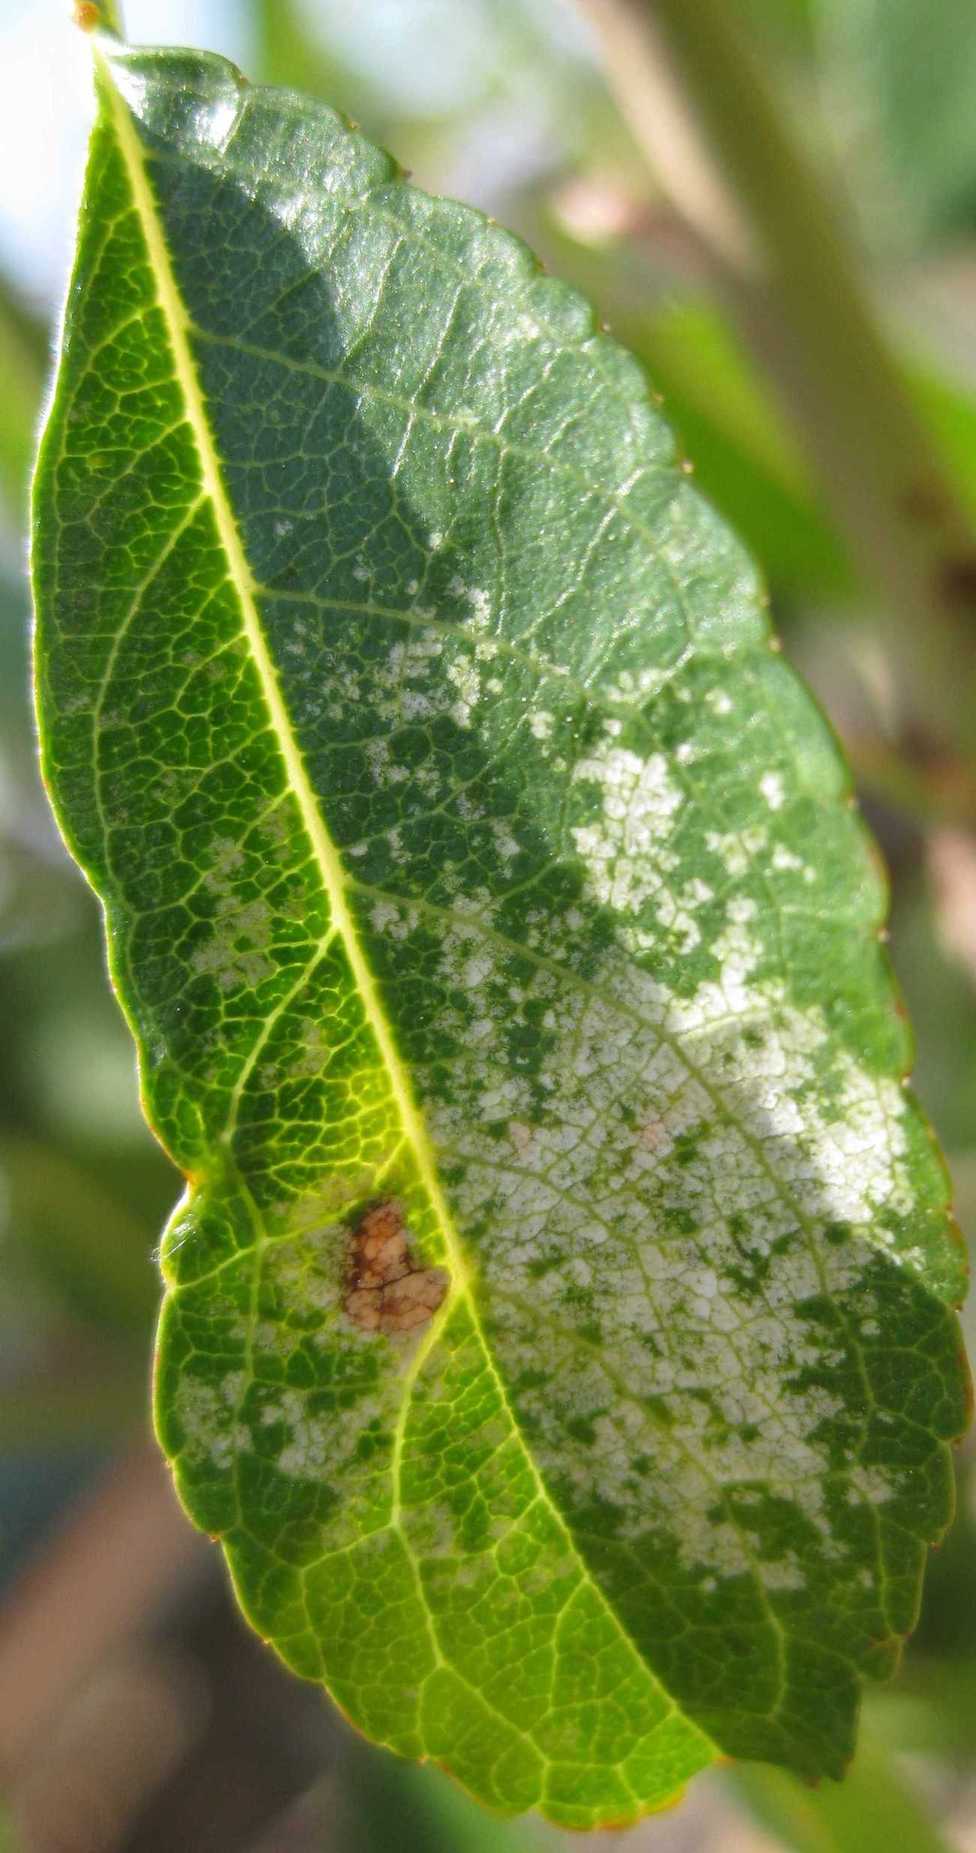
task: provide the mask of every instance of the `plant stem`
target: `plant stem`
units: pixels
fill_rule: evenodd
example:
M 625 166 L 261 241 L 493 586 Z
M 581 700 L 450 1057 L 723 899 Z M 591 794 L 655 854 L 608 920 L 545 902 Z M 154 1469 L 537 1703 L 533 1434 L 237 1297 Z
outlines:
M 795 138 L 751 44 L 726 0 L 580 0 L 602 43 L 608 76 L 628 121 L 660 181 L 705 241 L 729 302 L 761 366 L 771 375 L 820 477 L 825 494 L 867 577 L 884 596 L 890 638 L 910 677 L 927 676 L 930 694 L 955 744 L 974 748 L 972 651 L 967 622 L 976 616 L 976 536 L 902 380 L 843 230 L 843 206 L 829 197 Z

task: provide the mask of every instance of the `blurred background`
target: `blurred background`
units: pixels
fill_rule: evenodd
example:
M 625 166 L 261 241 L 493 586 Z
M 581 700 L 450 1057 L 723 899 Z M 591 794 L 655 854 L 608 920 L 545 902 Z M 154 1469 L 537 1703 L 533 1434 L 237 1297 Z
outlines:
M 744 536 L 764 567 L 785 649 L 817 690 L 850 755 L 858 791 L 892 874 L 891 953 L 918 1035 L 917 1086 L 950 1158 L 962 1228 L 976 1225 L 976 296 L 976 6 L 956 0 L 717 0 L 722 30 L 708 43 L 712 6 L 683 5 L 705 48 L 637 35 L 624 0 L 125 0 L 130 38 L 207 46 L 231 56 L 255 80 L 298 85 L 350 113 L 428 188 L 471 200 L 518 230 L 641 358 L 704 488 Z M 138 1117 L 131 1045 L 107 987 L 95 904 L 58 843 L 37 778 L 29 707 L 25 486 L 67 267 L 91 107 L 89 54 L 65 0 L 0 0 L 0 988 L 0 1826 L 3 1853 L 369 1853 L 527 1853 L 581 1843 L 531 1822 L 500 1823 L 482 1814 L 436 1772 L 409 1769 L 358 1741 L 315 1690 L 288 1677 L 236 1618 L 215 1551 L 181 1519 L 147 1433 L 147 1369 L 157 1289 L 152 1254 L 178 1182 Z M 971 1448 L 961 1448 L 957 1526 L 931 1563 L 922 1618 L 897 1684 L 867 1694 L 861 1749 L 848 1782 L 811 1791 L 772 1771 L 746 1768 L 700 1777 L 680 1810 L 598 1842 L 659 1853 L 884 1852 L 976 1848 L 976 1501 Z

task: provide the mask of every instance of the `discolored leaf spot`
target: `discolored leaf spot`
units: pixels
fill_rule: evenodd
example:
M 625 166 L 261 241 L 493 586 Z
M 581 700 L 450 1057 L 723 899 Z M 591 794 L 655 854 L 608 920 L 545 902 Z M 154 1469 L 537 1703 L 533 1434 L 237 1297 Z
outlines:
M 419 1265 L 411 1254 L 401 1206 L 390 1200 L 370 1206 L 352 1232 L 347 1271 L 344 1305 L 347 1316 L 360 1329 L 394 1336 L 416 1330 L 427 1324 L 443 1302 L 448 1286 L 448 1275 L 444 1269 Z

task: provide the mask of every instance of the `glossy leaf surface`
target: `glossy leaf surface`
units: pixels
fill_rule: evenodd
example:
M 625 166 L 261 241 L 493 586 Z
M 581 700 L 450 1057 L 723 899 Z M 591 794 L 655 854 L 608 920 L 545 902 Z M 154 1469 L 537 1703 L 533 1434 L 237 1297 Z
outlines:
M 423 196 L 339 118 L 286 92 L 249 89 L 223 61 L 191 53 L 124 50 L 106 41 L 76 267 L 35 494 L 39 693 L 46 771 L 66 836 L 105 901 L 113 976 L 138 1042 L 147 1113 L 189 1183 L 166 1236 L 156 1418 L 189 1511 L 223 1542 L 246 1613 L 298 1672 L 323 1682 L 364 1731 L 407 1755 L 437 1758 L 490 1805 L 586 1827 L 662 1805 L 718 1750 L 838 1774 L 851 1747 L 858 1675 L 888 1671 L 914 1615 L 925 1548 L 950 1515 L 949 1439 L 962 1426 L 965 1390 L 953 1316 L 962 1271 L 929 1134 L 900 1083 L 908 1052 L 877 937 L 884 895 L 825 725 L 770 643 L 761 590 L 742 550 L 687 482 L 637 368 L 516 242 L 469 209 Z

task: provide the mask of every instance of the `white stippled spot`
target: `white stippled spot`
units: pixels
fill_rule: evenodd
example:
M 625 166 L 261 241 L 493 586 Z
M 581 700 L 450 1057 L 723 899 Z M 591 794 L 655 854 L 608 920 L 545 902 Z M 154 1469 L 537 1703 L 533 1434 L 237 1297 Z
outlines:
M 480 697 L 481 689 L 481 679 L 476 666 L 470 659 L 459 657 L 447 665 L 447 677 L 458 692 L 459 698 L 453 705 L 450 711 L 459 726 L 469 726 L 473 710 Z
M 877 1217 L 903 1213 L 910 1201 L 903 1100 L 897 1084 L 880 1082 L 846 1053 L 833 1052 L 831 1090 L 818 1070 L 830 1042 L 821 1013 L 795 1007 L 780 984 L 756 978 L 764 951 L 757 902 L 741 892 L 729 898 L 724 926 L 709 948 L 719 970 L 684 997 L 610 951 L 579 997 L 542 970 L 519 989 L 516 1012 L 543 1003 L 552 1047 L 533 1091 L 508 1066 L 505 1016 L 480 1014 L 454 1071 L 455 1099 L 426 1101 L 437 1146 L 462 1164 L 454 1193 L 461 1220 L 491 1218 L 492 1242 L 484 1261 L 484 1291 L 499 1300 L 497 1328 L 505 1368 L 517 1379 L 548 1357 L 547 1385 L 524 1394 L 542 1466 L 615 1505 L 624 1537 L 661 1527 L 679 1545 L 686 1565 L 719 1578 L 757 1573 L 771 1594 L 801 1587 L 804 1567 L 790 1554 L 761 1560 L 761 1520 L 715 1516 L 725 1488 L 746 1508 L 742 1489 L 755 1484 L 799 1510 L 826 1558 L 843 1556 L 822 1491 L 831 1462 L 827 1428 L 842 1410 L 838 1395 L 790 1385 L 805 1370 L 840 1368 L 840 1341 L 804 1318 L 804 1303 L 861 1282 L 877 1236 Z M 616 844 L 634 827 L 654 854 L 679 811 L 666 786 L 666 767 L 613 747 L 580 763 L 603 792 L 603 821 L 585 845 L 598 896 Z M 444 951 L 444 966 L 491 1000 L 505 984 L 504 954 L 478 942 L 474 923 Z M 601 1335 L 598 1350 L 580 1347 L 571 1297 L 584 1290 Z M 851 1498 L 872 1504 L 886 1496 L 889 1480 L 881 1469 L 876 1481 L 851 1480 Z M 851 1241 L 831 1250 L 816 1238 L 826 1224 L 850 1226 Z M 593 1446 L 567 1448 L 566 1422 L 592 1424 Z M 646 1398 L 667 1397 L 673 1423 L 665 1430 L 647 1415 Z M 745 1255 L 767 1257 L 751 1293 L 740 1285 Z M 715 901 L 708 884 L 686 884 L 692 909 Z M 561 1259 L 540 1275 L 537 1263 L 551 1243 Z M 654 1473 L 638 1481 L 635 1459 L 653 1458 Z
M 720 858 L 731 876 L 739 877 L 746 873 L 754 860 L 768 845 L 768 832 L 760 826 L 752 826 L 741 831 L 728 833 L 708 832 L 705 838 L 706 846 Z
M 200 975 L 213 977 L 221 990 L 228 991 L 242 985 L 254 987 L 275 973 L 276 963 L 270 949 L 272 932 L 273 912 L 269 902 L 260 896 L 242 904 L 233 890 L 224 886 L 225 875 L 215 870 L 205 881 L 217 898 L 210 937 L 190 953 L 189 962 L 193 971 Z
M 593 780 L 602 790 L 602 817 L 597 823 L 573 827 L 574 843 L 587 868 L 594 895 L 599 901 L 621 910 L 637 913 L 648 899 L 664 891 L 664 870 L 670 866 L 663 850 L 671 835 L 673 816 L 683 802 L 683 794 L 671 779 L 665 755 L 658 753 L 642 758 L 626 748 L 609 744 L 576 763 L 573 780 Z

